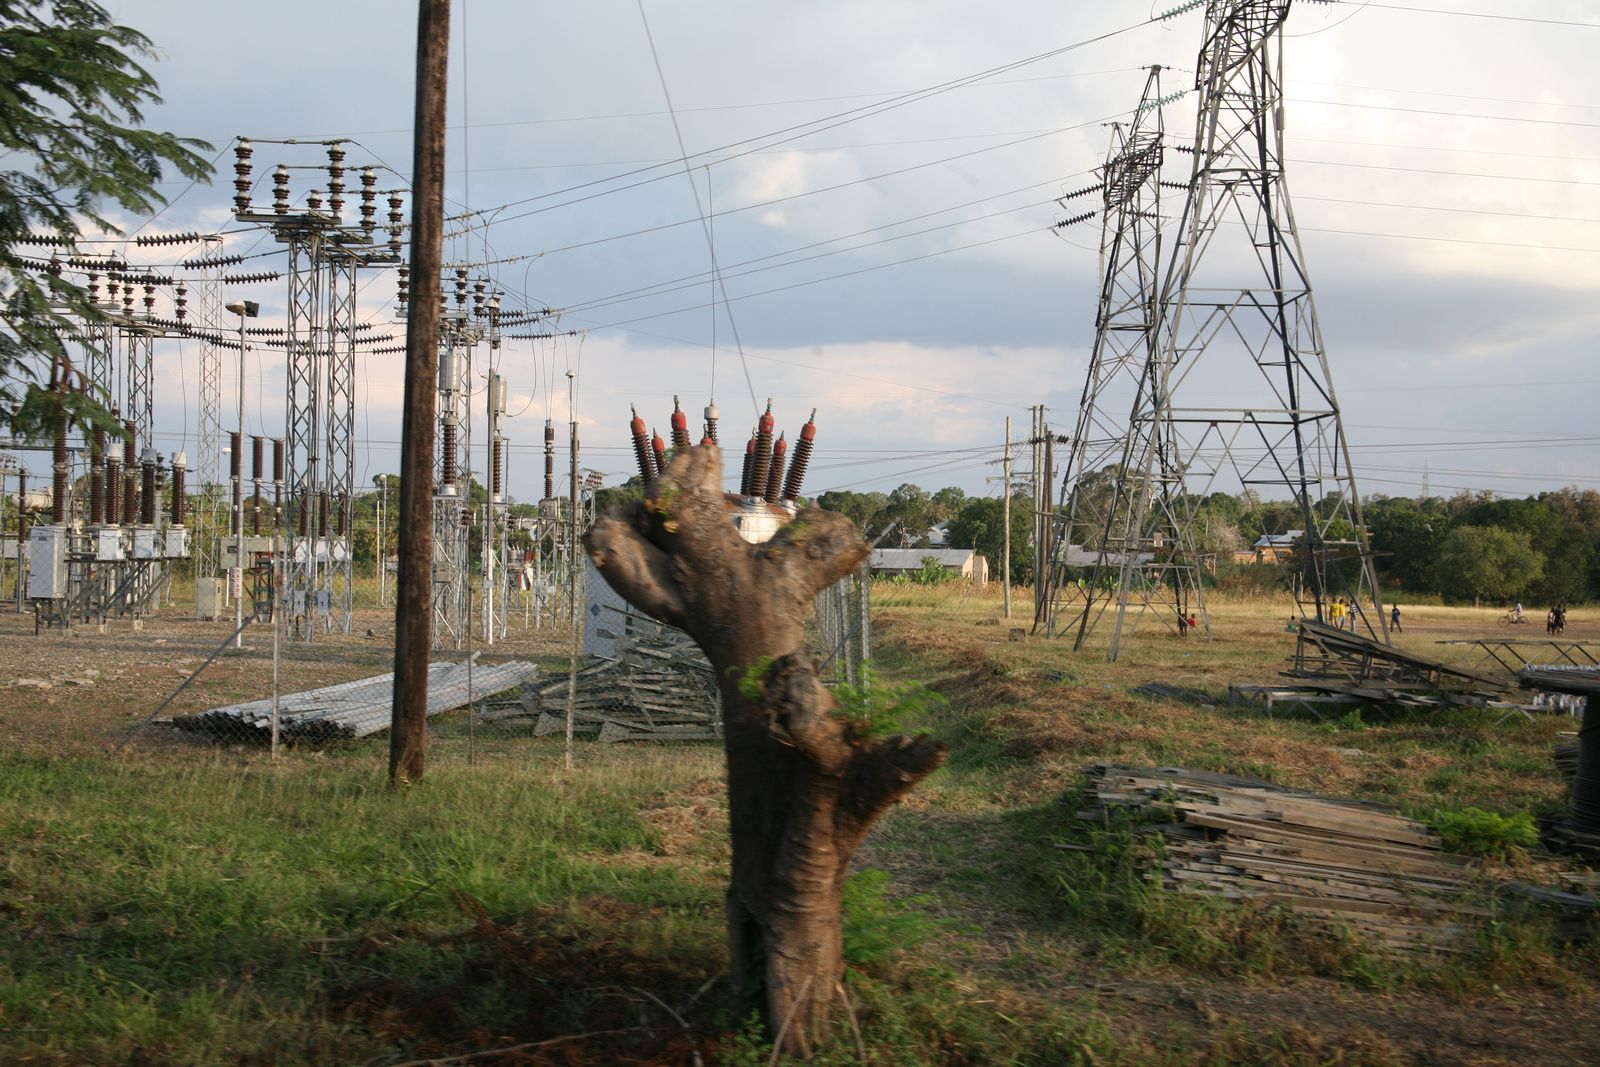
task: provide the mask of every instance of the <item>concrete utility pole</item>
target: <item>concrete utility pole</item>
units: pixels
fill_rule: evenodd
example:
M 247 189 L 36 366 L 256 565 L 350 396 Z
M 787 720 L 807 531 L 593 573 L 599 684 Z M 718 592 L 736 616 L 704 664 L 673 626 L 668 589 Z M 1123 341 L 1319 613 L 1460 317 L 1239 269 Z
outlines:
M 1011 591 L 1010 568 L 1011 534 L 1011 455 L 1010 451 L 1011 439 L 1011 417 L 1007 416 L 1005 422 L 1005 438 L 1003 460 L 1003 526 L 1002 573 L 1004 608 L 1004 615 L 1007 619 L 1011 618 Z
M 394 689 L 389 776 L 391 784 L 416 783 L 423 776 L 429 655 L 431 646 L 433 537 L 433 443 L 437 384 L 447 84 L 450 0 L 419 0 L 413 166 L 413 206 L 410 274 L 414 291 L 408 307 L 399 523 Z

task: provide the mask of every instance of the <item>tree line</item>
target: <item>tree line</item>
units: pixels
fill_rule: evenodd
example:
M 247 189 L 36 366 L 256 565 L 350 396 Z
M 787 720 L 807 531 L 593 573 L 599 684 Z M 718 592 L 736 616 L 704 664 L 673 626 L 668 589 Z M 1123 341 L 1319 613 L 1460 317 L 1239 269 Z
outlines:
M 1483 492 L 1424 498 L 1375 496 L 1363 502 L 1363 515 L 1380 581 L 1388 590 L 1460 600 L 1523 600 L 1542 605 L 1600 600 L 1600 491 L 1565 488 L 1522 498 L 1506 498 Z M 931 492 L 907 483 L 890 492 L 833 491 L 819 495 L 816 504 L 852 518 L 868 540 L 894 547 L 929 547 L 932 529 L 943 524 L 947 547 L 976 549 L 997 574 L 1003 541 L 1003 506 L 1000 498 L 972 498 L 954 486 Z M 1217 581 L 1264 566 L 1246 560 L 1258 539 L 1305 528 L 1304 516 L 1291 501 L 1263 501 L 1254 493 L 1218 493 L 1193 500 L 1195 547 L 1208 574 Z M 1013 497 L 1011 558 L 1013 582 L 1032 581 L 1031 496 Z M 1110 503 L 1114 471 L 1096 472 L 1079 492 L 1081 513 L 1092 526 Z M 1337 521 L 1328 531 L 1330 541 L 1354 539 L 1355 530 Z M 1337 499 L 1330 496 L 1316 505 L 1320 518 L 1334 513 Z

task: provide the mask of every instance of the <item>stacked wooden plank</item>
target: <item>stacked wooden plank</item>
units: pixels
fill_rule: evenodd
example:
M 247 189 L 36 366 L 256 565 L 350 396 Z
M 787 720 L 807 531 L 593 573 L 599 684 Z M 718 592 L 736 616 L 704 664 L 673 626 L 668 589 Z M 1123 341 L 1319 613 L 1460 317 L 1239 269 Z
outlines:
M 394 675 L 387 674 L 278 697 L 279 736 L 285 743 L 309 743 L 362 737 L 388 729 L 391 723 Z M 441 662 L 430 664 L 426 713 L 430 717 L 523 685 L 534 677 L 538 668 L 530 662 L 514 661 L 495 665 Z M 173 718 L 173 727 L 222 739 L 265 741 L 271 734 L 272 700 L 268 698 Z
M 1132 769 L 1100 764 L 1090 768 L 1090 788 L 1100 807 L 1080 814 L 1098 820 L 1106 809 L 1133 809 L 1154 821 L 1166 844 L 1160 878 L 1169 889 L 1231 898 L 1276 901 L 1304 914 L 1341 921 L 1366 937 L 1377 950 L 1392 953 L 1449 950 L 1464 930 L 1455 920 L 1464 913 L 1458 897 L 1471 873 L 1464 859 L 1440 852 L 1440 843 L 1424 826 L 1374 805 L 1330 799 L 1257 781 L 1176 768 Z
M 683 632 L 663 628 L 660 633 L 645 632 L 616 637 L 615 657 L 594 657 L 575 674 L 574 732 L 603 741 L 630 740 L 716 740 L 721 738 L 720 705 L 710 664 L 692 640 Z M 568 679 L 563 674 L 537 687 L 532 714 L 537 715 L 535 734 L 565 731 Z

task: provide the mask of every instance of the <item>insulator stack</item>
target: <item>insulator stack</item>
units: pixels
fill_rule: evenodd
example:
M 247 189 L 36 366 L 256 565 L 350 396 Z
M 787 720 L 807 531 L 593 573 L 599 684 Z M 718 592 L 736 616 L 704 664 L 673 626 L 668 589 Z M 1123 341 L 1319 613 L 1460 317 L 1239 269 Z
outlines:
M 456 445 L 458 428 L 452 420 L 444 424 L 442 434 L 443 439 L 442 452 L 442 483 L 446 485 L 454 485 L 457 475 L 457 466 Z
M 812 452 L 816 431 L 815 422 L 815 408 L 801 431 L 794 452 L 782 493 L 783 501 L 792 502 L 798 498 Z
M 234 536 L 242 535 L 243 466 L 242 435 L 240 431 L 229 431 L 230 447 L 230 458 L 229 462 L 230 476 L 233 488 L 233 505 L 230 521 L 230 530 Z
M 402 241 L 401 236 L 403 230 L 402 197 L 397 193 L 391 193 L 388 199 L 388 217 L 389 245 L 391 253 L 396 256 L 400 255 Z
M 376 228 L 376 172 L 370 167 L 363 167 L 360 178 L 361 187 L 360 224 L 369 241 Z
M 503 468 L 504 444 L 503 440 L 495 439 L 492 444 L 491 467 L 491 499 L 496 503 L 500 502 L 503 496 Z
M 120 518 L 121 470 L 121 463 L 114 457 L 107 459 L 104 492 L 104 521 L 111 525 L 118 525 Z
M 753 432 L 746 446 L 741 479 L 740 494 L 747 497 L 754 495 L 751 487 L 757 441 L 755 433 Z
M 264 457 L 264 437 L 260 435 L 252 435 L 252 518 L 251 522 L 253 535 L 260 535 L 262 504 L 262 484 L 265 472 Z
M 230 478 L 237 480 L 242 478 L 243 461 L 241 432 L 237 431 L 230 431 Z
M 638 415 L 636 409 L 632 409 L 633 417 L 630 423 L 630 431 L 635 451 L 636 459 L 642 480 L 647 484 L 655 480 L 657 475 L 644 421 Z
M 768 406 L 758 421 L 755 452 L 752 468 L 752 489 L 750 495 L 758 496 L 764 493 L 770 466 L 774 421 L 769 397 Z
M 311 189 L 307 195 L 307 207 L 309 211 L 316 212 L 320 212 L 323 207 L 322 189 Z
M 688 449 L 690 445 L 686 415 L 682 411 L 679 403 L 679 399 L 675 394 L 674 399 L 674 410 L 671 417 L 671 429 L 672 445 L 675 451 Z
M 68 486 L 69 488 L 68 443 L 67 427 L 64 420 L 57 425 L 53 448 L 52 523 L 61 524 L 66 521 Z
M 187 290 L 185 286 L 180 284 L 176 287 L 175 300 L 175 316 L 180 322 L 186 318 Z
M 665 472 L 666 464 L 666 444 L 660 433 L 654 432 L 651 444 L 655 468 L 657 476 Z
M 468 271 L 464 268 L 455 268 L 455 300 L 458 310 L 464 311 L 467 298 L 468 286 Z
M 285 443 L 283 438 L 273 438 L 273 481 L 278 484 L 282 484 L 285 479 Z
M 122 288 L 122 301 L 124 314 L 131 316 L 133 313 L 135 298 L 134 297 L 135 289 L 133 285 L 129 284 L 125 284 Z
M 485 281 L 480 278 L 473 282 L 473 316 L 481 320 L 485 313 L 486 290 L 487 286 Z
M 87 293 L 88 299 L 91 304 L 98 304 L 100 301 L 100 292 L 99 275 L 94 272 L 90 272 L 87 277 Z
M 139 493 L 139 476 L 137 464 L 129 465 L 125 464 L 123 472 L 123 495 L 121 508 L 123 521 L 131 525 L 137 523 L 140 510 Z
M 329 498 L 326 491 L 322 490 L 317 493 L 317 509 L 318 513 L 317 536 L 325 539 L 329 533 Z
M 104 486 L 105 470 L 101 456 L 104 447 L 95 449 L 92 455 L 89 479 L 89 523 L 93 526 L 99 526 L 104 522 L 105 502 Z M 97 429 L 97 433 L 103 436 L 103 432 Z
M 123 465 L 126 470 L 131 470 L 137 463 L 136 441 L 137 437 L 137 421 L 129 419 L 124 422 L 126 437 L 123 443 Z
M 409 302 L 410 281 L 410 270 L 408 266 L 402 265 L 397 269 L 397 303 L 403 311 Z
M 276 167 L 273 176 L 273 212 L 278 215 L 286 215 L 289 210 L 289 172 L 286 165 L 280 164 Z
M 155 297 L 155 293 L 156 285 L 146 282 L 143 286 L 143 302 L 146 316 L 153 315 L 154 306 L 156 302 Z
M 545 463 L 544 480 L 544 494 L 543 499 L 548 500 L 554 497 L 554 445 L 555 433 L 552 422 L 547 419 L 544 430 L 544 459 Z
M 719 412 L 715 403 L 711 402 L 704 408 L 705 436 L 712 444 L 719 444 L 718 438 L 717 425 L 719 417 Z
M 343 195 L 345 189 L 343 164 L 346 154 L 340 143 L 328 146 L 328 187 L 330 212 L 336 219 L 340 216 L 345 202 Z
M 777 502 L 779 498 L 779 492 L 782 481 L 785 456 L 788 448 L 785 436 L 781 435 L 773 447 L 771 466 L 765 487 L 764 497 L 770 502 Z
M 156 520 L 157 486 L 156 478 L 158 458 L 153 448 L 143 449 L 141 468 L 142 478 L 142 487 L 139 510 L 139 521 L 141 525 L 152 526 Z
M 235 147 L 236 161 L 234 167 L 236 177 L 234 182 L 235 192 L 234 201 L 236 213 L 246 213 L 250 210 L 251 162 L 253 151 L 250 140 L 240 137 Z
M 173 457 L 171 472 L 171 495 L 170 518 L 172 526 L 184 526 L 186 519 L 186 454 L 179 453 Z

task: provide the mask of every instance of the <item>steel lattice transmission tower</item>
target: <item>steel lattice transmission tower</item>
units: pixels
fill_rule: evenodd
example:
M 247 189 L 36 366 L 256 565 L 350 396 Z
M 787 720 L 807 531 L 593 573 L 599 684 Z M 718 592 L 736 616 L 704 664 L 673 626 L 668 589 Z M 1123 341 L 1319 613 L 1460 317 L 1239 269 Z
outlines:
M 1324 605 L 1337 594 L 1366 607 L 1359 616 L 1368 633 L 1387 640 L 1387 630 L 1340 413 L 1287 187 L 1284 164 L 1283 31 L 1290 0 L 1209 0 L 1196 80 L 1199 106 L 1188 195 L 1162 290 L 1162 351 L 1152 384 L 1158 406 L 1164 405 L 1186 452 L 1178 460 L 1191 493 L 1212 488 L 1224 471 L 1247 490 L 1291 494 L 1304 528 L 1288 560 L 1291 587 L 1304 617 L 1322 618 Z M 1222 396 L 1238 406 L 1209 406 L 1209 396 Z
M 1075 648 L 1082 648 L 1109 606 L 1115 606 L 1108 656 L 1116 659 L 1130 609 L 1155 613 L 1169 628 L 1183 628 L 1192 607 L 1201 608 L 1199 581 L 1189 537 L 1190 516 L 1175 432 L 1156 382 L 1160 359 L 1161 175 L 1165 149 L 1160 67 L 1152 67 L 1131 122 L 1113 124 L 1111 145 L 1098 188 L 1103 194 L 1101 256 L 1104 265 L 1096 321 L 1096 335 L 1064 476 L 1064 506 L 1056 514 L 1035 629 L 1044 626 L 1049 634 L 1073 633 Z
M 1205 619 L 1195 548 L 1197 505 L 1221 487 L 1292 497 L 1303 526 L 1284 562 L 1302 615 L 1322 619 L 1324 604 L 1338 594 L 1366 607 L 1359 617 L 1370 634 L 1388 638 L 1351 464 L 1287 188 L 1283 161 L 1282 30 L 1290 0 L 1208 0 L 1196 78 L 1197 126 L 1191 153 L 1193 164 L 1175 244 L 1163 255 L 1158 232 L 1141 239 L 1139 226 L 1155 224 L 1159 177 L 1139 170 L 1148 204 L 1118 215 L 1115 242 L 1127 259 L 1108 258 L 1101 326 L 1074 451 L 1066 525 L 1050 574 L 1049 626 L 1075 619 L 1078 648 L 1115 589 L 1117 612 L 1109 653 L 1115 659 L 1128 605 L 1163 606 L 1181 630 L 1192 602 Z M 1106 381 L 1138 373 L 1128 424 L 1120 441 L 1102 427 Z M 1162 260 L 1163 280 L 1155 291 L 1147 264 Z M 1107 181 L 1108 233 L 1115 186 Z M 1068 554 L 1075 539 L 1086 549 L 1077 560 Z M 1116 152 L 1106 174 L 1119 174 Z M 1099 539 L 1085 532 L 1099 523 Z

